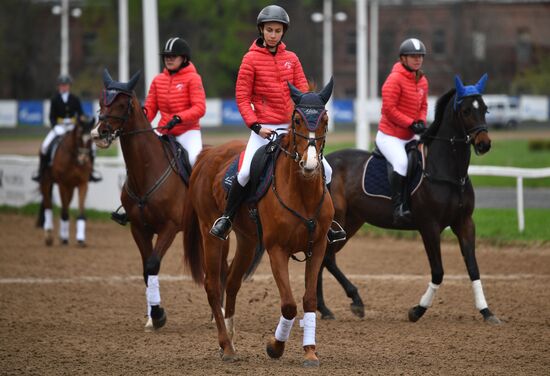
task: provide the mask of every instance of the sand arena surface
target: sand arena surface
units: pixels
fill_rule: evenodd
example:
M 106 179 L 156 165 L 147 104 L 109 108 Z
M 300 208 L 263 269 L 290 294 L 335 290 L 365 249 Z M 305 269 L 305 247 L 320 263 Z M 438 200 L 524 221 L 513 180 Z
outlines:
M 42 230 L 34 228 L 34 217 L 0 213 L 0 334 L 0 373 L 7 375 L 35 374 L 40 375 L 86 374 L 105 375 L 157 374 L 162 375 L 356 375 L 360 374 L 453 375 L 547 375 L 550 365 L 550 247 L 516 248 L 497 248 L 484 244 L 478 245 L 477 255 L 486 297 L 492 311 L 506 323 L 500 326 L 487 326 L 474 307 L 472 291 L 456 241 L 442 246 L 446 276 L 432 306 L 420 321 L 414 324 L 407 321 L 407 310 L 418 302 L 430 279 L 428 263 L 420 240 L 402 240 L 368 237 L 354 237 L 337 258 L 339 264 L 357 285 L 366 305 L 366 317 L 360 320 L 349 311 L 350 302 L 334 279 L 325 274 L 325 298 L 337 317 L 335 321 L 317 321 L 317 343 L 321 366 L 313 370 L 302 368 L 302 329 L 295 323 L 283 358 L 271 361 L 265 353 L 265 342 L 274 331 L 280 314 L 278 293 L 272 278 L 267 257 L 262 262 L 253 281 L 244 283 L 237 301 L 236 326 L 236 346 L 240 361 L 226 364 L 219 359 L 215 325 L 210 322 L 210 313 L 204 289 L 193 284 L 183 270 L 181 236 L 177 237 L 162 264 L 160 277 L 161 295 L 168 317 L 167 325 L 156 333 L 144 333 L 145 294 L 140 256 L 128 229 L 113 223 L 89 221 L 87 234 L 88 248 L 78 248 L 73 239 L 68 246 L 60 246 L 57 238 L 53 247 L 44 246 Z M 290 262 L 292 282 L 300 318 L 303 289 L 303 264 Z M 74 240 L 74 221 L 71 229 Z

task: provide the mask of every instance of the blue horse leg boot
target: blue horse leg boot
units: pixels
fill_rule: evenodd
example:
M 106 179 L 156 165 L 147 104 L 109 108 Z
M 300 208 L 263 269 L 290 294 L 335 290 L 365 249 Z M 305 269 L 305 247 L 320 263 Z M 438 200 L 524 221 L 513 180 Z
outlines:
M 393 221 L 394 225 L 401 225 L 405 224 L 410 223 L 411 219 L 411 213 L 409 209 L 404 205 L 404 198 L 406 186 L 406 177 L 402 176 L 394 171 L 391 176 L 392 201 L 393 209 Z
M 245 196 L 245 187 L 241 186 L 236 177 L 235 178 L 232 183 L 228 196 L 225 210 L 222 216 L 215 221 L 210 231 L 210 234 L 222 240 L 227 240 L 227 239 L 232 228 L 232 221 Z

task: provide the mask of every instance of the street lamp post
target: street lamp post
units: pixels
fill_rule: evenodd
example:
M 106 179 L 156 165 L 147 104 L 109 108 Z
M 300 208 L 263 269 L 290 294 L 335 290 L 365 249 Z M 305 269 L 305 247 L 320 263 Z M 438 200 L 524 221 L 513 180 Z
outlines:
M 57 5 L 52 8 L 52 13 L 56 15 L 61 15 L 61 37 L 60 35 L 61 43 L 60 66 L 60 74 L 65 75 L 69 75 L 69 0 L 61 0 L 61 5 Z M 74 8 L 70 13 L 70 15 L 76 18 L 80 17 L 82 13 L 81 8 Z
M 342 22 L 347 19 L 347 15 L 343 12 L 339 12 L 333 15 L 332 10 L 332 0 L 323 0 L 323 13 L 314 12 L 311 16 L 312 21 L 318 23 L 323 21 L 323 85 L 326 85 L 333 75 L 333 52 L 332 25 L 333 19 Z M 333 97 L 332 95 L 330 99 L 325 106 L 329 116 L 328 130 L 333 132 L 334 128 Z

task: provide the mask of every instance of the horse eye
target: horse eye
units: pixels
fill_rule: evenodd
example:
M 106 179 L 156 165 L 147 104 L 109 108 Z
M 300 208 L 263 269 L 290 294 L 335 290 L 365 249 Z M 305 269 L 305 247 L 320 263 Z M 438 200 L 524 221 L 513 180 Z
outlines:
M 296 119 L 295 117 L 295 123 L 297 124 L 301 124 L 301 120 L 298 116 Z

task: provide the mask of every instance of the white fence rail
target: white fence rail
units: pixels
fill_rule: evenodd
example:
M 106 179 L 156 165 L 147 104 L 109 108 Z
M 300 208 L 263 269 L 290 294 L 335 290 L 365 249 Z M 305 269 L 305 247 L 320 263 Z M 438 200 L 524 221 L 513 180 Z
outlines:
M 11 155 L 0 155 L 0 205 L 7 205 L 19 207 L 41 200 L 37 184 L 31 180 L 31 176 L 38 166 L 38 157 Z M 103 182 L 89 185 L 89 190 L 85 207 L 103 211 L 110 211 L 118 207 L 121 188 L 124 182 L 126 173 L 124 161 L 110 157 L 97 157 L 96 162 L 96 168 L 103 176 Z M 516 178 L 517 215 L 519 232 L 523 232 L 525 228 L 523 178 L 545 178 L 550 177 L 550 168 L 523 168 L 488 166 L 470 166 L 469 175 L 499 176 Z M 59 205 L 59 197 L 56 188 L 54 194 L 54 202 Z M 73 200 L 73 207 L 76 207 L 76 200 Z
M 550 168 L 520 168 L 510 167 L 488 166 L 477 166 L 471 165 L 468 171 L 470 175 L 495 176 L 516 178 L 516 198 L 517 208 L 518 228 L 519 232 L 523 232 L 525 228 L 524 203 L 523 182 L 523 178 L 545 178 L 550 177 Z

